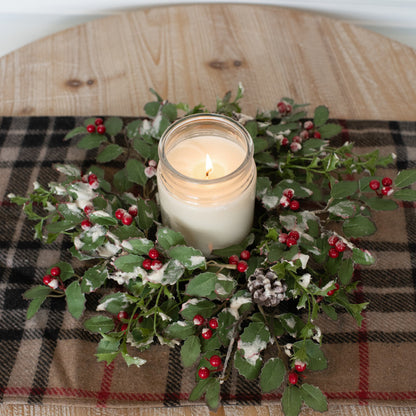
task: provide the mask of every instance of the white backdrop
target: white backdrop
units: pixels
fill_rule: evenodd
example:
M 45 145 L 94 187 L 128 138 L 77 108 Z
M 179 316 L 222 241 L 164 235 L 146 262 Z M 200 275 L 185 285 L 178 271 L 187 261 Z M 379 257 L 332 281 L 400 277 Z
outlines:
M 186 4 L 197 2 L 188 0 L 93 0 L 0 0 L 0 57 L 28 43 L 61 30 L 98 18 L 142 7 L 149 7 L 157 5 Z M 228 3 L 249 3 L 275 5 L 322 13 L 327 16 L 358 25 L 404 43 L 416 49 L 416 0 L 279 0 L 229 0 Z M 211 3 L 219 0 L 203 0 L 199 2 Z

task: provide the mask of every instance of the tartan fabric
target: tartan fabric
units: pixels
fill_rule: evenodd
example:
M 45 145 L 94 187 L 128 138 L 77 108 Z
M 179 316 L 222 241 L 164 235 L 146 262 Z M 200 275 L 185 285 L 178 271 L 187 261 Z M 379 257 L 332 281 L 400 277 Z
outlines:
M 174 406 L 185 405 L 194 382 L 193 370 L 182 368 L 178 348 L 155 346 L 141 355 L 149 361 L 143 368 L 127 367 L 120 359 L 109 365 L 97 363 L 94 355 L 98 338 L 83 330 L 81 323 L 73 319 L 66 310 L 64 301 L 48 300 L 37 315 L 27 322 L 25 317 L 28 304 L 22 297 L 23 292 L 35 284 L 39 284 L 46 268 L 57 260 L 69 260 L 68 242 L 63 238 L 48 246 L 33 240 L 32 224 L 26 220 L 20 208 L 7 203 L 6 194 L 28 195 L 35 180 L 44 185 L 59 178 L 52 164 L 66 162 L 86 167 L 93 163 L 94 153 L 78 149 L 72 144 L 62 140 L 67 131 L 82 123 L 75 117 L 38 117 L 16 118 L 5 117 L 0 119 L 0 400 L 6 403 L 70 404 L 105 407 L 157 405 Z M 358 269 L 356 277 L 361 282 L 354 296 L 357 302 L 371 301 L 359 329 L 348 315 L 342 314 L 337 322 L 320 317 L 325 352 L 329 363 L 328 370 L 308 375 L 307 381 L 320 386 L 330 400 L 366 404 L 375 402 L 416 404 L 416 304 L 416 213 L 413 204 L 405 203 L 398 211 L 378 213 L 375 218 L 379 229 L 376 235 L 360 241 L 360 246 L 374 253 L 378 260 L 374 267 Z M 338 144 L 346 140 L 353 141 L 361 152 L 378 148 L 384 154 L 397 153 L 397 169 L 414 168 L 416 163 L 416 122 L 393 122 L 340 120 L 344 128 Z M 246 381 L 235 372 L 222 386 L 223 403 L 256 404 L 279 400 L 280 393 L 262 394 L 256 381 Z M 98 298 L 89 297 L 87 317 L 96 308 Z M 394 169 L 384 169 L 384 174 L 394 176 Z

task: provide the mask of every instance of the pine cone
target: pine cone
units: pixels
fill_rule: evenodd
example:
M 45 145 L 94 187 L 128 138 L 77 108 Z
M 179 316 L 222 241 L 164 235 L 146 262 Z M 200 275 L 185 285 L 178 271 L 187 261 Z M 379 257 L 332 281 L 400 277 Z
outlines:
M 287 285 L 278 278 L 277 274 L 270 270 L 264 271 L 266 270 L 258 268 L 253 272 L 255 273 L 248 278 L 248 288 L 252 295 L 254 302 L 267 307 L 273 307 L 277 305 L 286 298 Z

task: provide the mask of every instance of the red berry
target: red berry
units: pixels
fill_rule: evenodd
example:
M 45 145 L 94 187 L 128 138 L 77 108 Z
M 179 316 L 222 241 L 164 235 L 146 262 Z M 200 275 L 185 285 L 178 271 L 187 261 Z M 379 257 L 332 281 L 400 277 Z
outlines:
M 194 325 L 195 325 L 199 326 L 203 324 L 205 320 L 204 319 L 202 315 L 197 314 L 197 315 L 194 316 L 193 321 Z
M 94 209 L 93 205 L 89 204 L 88 204 L 86 205 L 85 205 L 83 210 L 86 215 L 90 215 L 91 213 Z
M 380 186 L 380 182 L 377 180 L 371 180 L 369 184 L 370 189 L 374 190 L 378 190 Z
M 290 147 L 291 151 L 295 153 L 301 149 L 302 147 L 300 143 L 296 142 L 292 142 L 290 145 Z
M 128 208 L 128 210 L 129 214 L 133 217 L 136 217 L 138 214 L 138 207 L 135 205 L 133 205 Z
M 300 373 L 304 371 L 305 371 L 306 367 L 306 363 L 297 360 L 296 362 L 295 360 L 295 370 Z
M 210 319 L 208 324 L 211 329 L 214 329 L 218 328 L 218 320 L 216 318 L 212 318 Z
M 314 123 L 311 121 L 306 121 L 305 120 L 304 127 L 306 130 L 310 130 L 314 127 Z
M 231 255 L 228 260 L 229 264 L 237 265 L 239 261 L 239 257 L 236 255 Z
M 277 104 L 278 111 L 282 114 L 286 113 L 286 104 L 282 101 Z
M 290 202 L 290 209 L 294 211 L 298 210 L 300 206 L 299 202 L 296 200 L 294 200 Z
M 317 131 L 315 131 L 313 135 L 314 138 L 320 139 L 321 138 L 321 134 Z
M 53 279 L 51 275 L 46 275 L 44 276 L 43 277 L 43 282 L 45 285 L 49 285 L 49 284 L 52 280 Z
M 309 131 L 305 130 L 304 130 L 300 133 L 300 137 L 305 140 L 309 138 Z
M 281 142 L 282 147 L 283 146 L 287 146 L 289 143 L 289 141 L 287 137 L 284 137 Z
M 126 311 L 120 311 L 117 316 L 117 319 L 120 320 L 124 319 L 128 319 L 128 315 Z
M 157 249 L 155 248 L 151 248 L 148 253 L 148 255 L 151 259 L 155 260 L 153 259 L 158 259 L 159 255 L 159 253 Z
M 81 227 L 84 231 L 90 229 L 92 227 L 92 223 L 87 219 L 86 219 L 81 222 Z
M 291 238 L 295 238 L 293 239 L 298 240 L 300 236 L 298 231 L 295 230 L 293 230 L 289 232 L 288 237 Z
M 292 237 L 288 237 L 286 241 L 286 243 L 287 247 L 291 247 L 295 245 L 297 245 L 297 241 L 296 239 Z
M 242 260 L 237 263 L 237 269 L 238 271 L 243 273 L 244 272 L 248 269 L 248 265 L 246 261 Z
M 249 260 L 250 258 L 250 252 L 247 250 L 243 250 L 240 255 L 240 258 L 243 260 Z
M 335 247 L 338 252 L 342 252 L 345 251 L 347 246 L 346 245 L 343 241 L 340 240 L 336 242 Z
M 292 110 L 292 106 L 290 104 L 286 104 L 286 113 L 290 113 Z
M 294 143 L 298 143 L 301 144 L 303 140 L 300 136 L 295 136 L 292 138 L 292 142 Z
M 154 259 L 151 264 L 151 269 L 156 271 L 157 270 L 161 269 L 163 265 L 163 264 L 160 260 Z
M 339 256 L 339 252 L 336 248 L 332 247 L 333 248 L 330 248 L 328 253 L 329 257 L 333 258 L 337 258 Z
M 97 128 L 97 133 L 100 134 L 104 134 L 106 131 L 106 127 L 102 124 L 100 125 L 98 125 Z
M 390 196 L 393 192 L 393 188 L 389 186 L 384 186 L 386 187 L 383 187 L 381 191 L 384 196 Z
M 130 214 L 126 213 L 125 213 L 122 218 L 122 220 L 121 220 L 124 225 L 131 225 L 131 224 L 133 220 L 133 218 Z
M 220 357 L 221 356 L 216 355 L 214 355 L 212 356 L 211 357 L 209 361 L 210 363 L 213 367 L 219 367 L 221 365 L 222 361 Z
M 51 276 L 54 276 L 55 277 L 60 275 L 61 273 L 61 269 L 59 267 L 55 266 L 56 267 L 52 267 L 50 271 Z
M 201 334 L 202 337 L 207 340 L 211 338 L 213 334 L 211 329 L 207 328 L 203 328 Z
M 97 127 L 98 126 L 103 124 L 103 119 L 101 118 L 96 118 L 94 123 Z
M 210 373 L 209 369 L 205 367 L 201 367 L 198 371 L 198 374 L 199 378 L 203 379 L 207 379 L 209 377 Z
M 88 183 L 91 185 L 95 184 L 98 180 L 97 175 L 93 174 L 90 174 L 88 177 Z
M 122 324 L 121 329 L 121 331 L 126 331 L 128 327 L 128 325 L 129 324 L 126 323 Z
M 142 263 L 142 267 L 146 270 L 151 270 L 152 262 L 152 260 L 150 259 L 144 259 Z
M 338 291 L 340 287 L 341 286 L 337 283 L 335 283 L 335 291 Z
M 290 199 L 292 199 L 294 195 L 294 190 L 290 188 L 286 188 L 283 192 L 283 195 Z
M 289 383 L 293 385 L 296 385 L 298 381 L 298 375 L 296 373 L 292 372 L 290 372 L 288 378 Z
M 124 209 L 120 208 L 115 211 L 115 217 L 120 220 L 123 218 L 126 212 Z
M 281 233 L 279 236 L 279 242 L 282 243 L 286 243 L 288 236 L 289 235 L 285 233 Z
M 382 180 L 382 185 L 385 186 L 391 186 L 393 183 L 392 179 L 388 177 L 384 177 Z
M 333 235 L 329 237 L 328 240 L 329 245 L 333 246 L 337 243 L 339 239 L 336 235 Z
M 87 128 L 87 132 L 92 133 L 94 133 L 96 129 L 95 126 L 96 125 L 90 124 L 88 126 L 87 124 L 86 130 Z
M 337 290 L 332 289 L 334 290 L 330 290 L 327 292 L 327 296 L 333 296 L 336 291 Z

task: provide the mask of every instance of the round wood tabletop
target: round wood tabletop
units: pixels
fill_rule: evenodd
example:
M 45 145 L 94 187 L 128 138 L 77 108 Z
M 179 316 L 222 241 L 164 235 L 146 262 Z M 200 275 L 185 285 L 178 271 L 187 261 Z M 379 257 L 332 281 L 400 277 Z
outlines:
M 255 114 L 256 110 L 271 110 L 282 96 L 290 97 L 301 103 L 309 102 L 312 107 L 322 104 L 329 106 L 332 117 L 358 119 L 416 120 L 416 50 L 357 27 L 313 14 L 269 6 L 206 4 L 142 9 L 84 24 L 32 43 L 0 59 L 0 116 L 59 115 L 105 115 L 138 116 L 143 114 L 143 105 L 153 97 L 148 89 L 153 88 L 164 98 L 172 102 L 185 102 L 191 105 L 202 103 L 215 110 L 215 100 L 229 90 L 235 92 L 240 81 L 245 89 L 245 95 L 241 103 L 245 114 Z M 116 409 L 110 410 L 63 406 L 43 406 L 36 409 L 38 415 L 141 415 L 212 415 L 205 407 L 192 406 L 178 409 Z M 344 415 L 397 415 L 395 407 L 372 406 L 364 408 L 330 403 L 331 414 Z M 280 415 L 280 405 L 222 407 L 216 415 Z M 8 405 L 3 408 L 5 415 L 34 413 L 30 405 Z M 402 407 L 400 411 L 413 411 Z M 307 410 L 306 415 L 316 414 Z
M 152 98 L 149 88 L 153 88 L 164 98 L 172 102 L 185 102 L 191 105 L 202 103 L 214 109 L 216 97 L 221 96 L 228 90 L 236 91 L 239 81 L 245 87 L 243 111 L 250 114 L 259 109 L 270 110 L 283 95 L 293 98 L 298 102 L 308 102 L 313 106 L 324 104 L 329 106 L 332 116 L 341 118 L 410 120 L 416 117 L 416 50 L 360 28 L 318 15 L 269 6 L 206 4 L 143 9 L 90 22 L 32 43 L 0 59 L 0 115 L 108 115 L 135 116 L 143 114 L 143 105 Z

